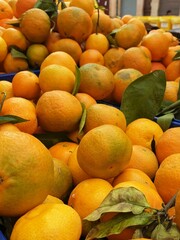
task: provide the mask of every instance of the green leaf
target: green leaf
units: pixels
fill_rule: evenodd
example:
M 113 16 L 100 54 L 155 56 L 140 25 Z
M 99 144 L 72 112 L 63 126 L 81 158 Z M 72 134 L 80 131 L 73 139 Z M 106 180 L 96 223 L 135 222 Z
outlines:
M 157 118 L 157 123 L 159 124 L 163 131 L 166 131 L 169 127 L 170 129 L 170 126 L 172 122 L 172 121 L 174 118 L 174 114 L 172 113 L 168 113 L 168 114 L 161 116 Z
M 143 226 L 147 225 L 151 223 L 153 218 L 153 213 L 147 212 L 142 212 L 141 214 L 135 215 L 132 213 L 120 213 L 108 221 L 100 223 L 95 227 L 90 230 L 85 239 L 86 240 L 88 240 L 97 239 L 109 236 L 113 234 L 118 234 L 122 232 L 125 229 L 132 226 Z
M 120 110 L 125 114 L 127 122 L 127 124 L 138 118 L 143 118 L 141 117 L 147 118 L 153 120 L 160 108 L 163 100 L 166 84 L 166 79 L 164 71 L 160 70 L 156 70 L 148 74 L 146 74 L 140 77 L 131 83 L 126 89 L 122 97 L 121 105 Z
M 177 100 L 176 102 L 168 104 L 167 106 L 164 106 L 160 112 L 158 112 L 156 116 L 158 117 L 163 115 L 171 113 L 176 114 L 180 109 L 180 100 Z
M 12 58 L 18 58 L 27 59 L 27 57 L 24 53 L 13 47 L 12 46 L 10 53 L 11 51 L 11 55 L 14 57 Z
M 49 0 L 39 0 L 35 3 L 34 8 L 38 8 L 43 10 L 48 14 L 50 18 L 53 18 L 57 16 L 58 12 L 58 8 L 55 1 Z
M 174 224 L 172 224 L 172 226 L 170 228 L 166 229 L 163 224 L 158 224 L 152 233 L 151 236 L 152 239 L 161 240 L 179 240 L 180 238 L 180 233 L 176 225 Z
M 74 87 L 72 93 L 72 95 L 76 95 L 78 92 L 80 84 L 81 79 L 80 75 L 80 71 L 77 65 L 76 68 L 76 78 Z
M 173 58 L 172 60 L 175 61 L 176 60 L 180 60 L 180 50 L 175 51 L 177 52 Z
M 18 123 L 29 121 L 29 120 L 23 118 L 13 115 L 2 115 L 4 116 L 0 116 L 0 124 L 9 123 L 15 123 L 13 124 Z
M 59 142 L 66 141 L 71 141 L 68 137 L 66 133 L 62 132 L 57 132 L 55 133 L 49 132 L 45 133 L 35 134 L 33 135 L 40 140 L 47 148 L 49 148 L 55 144 Z
M 124 187 L 120 188 L 117 188 L 112 190 L 104 200 L 98 208 L 85 218 L 85 220 L 92 221 L 96 221 L 100 218 L 102 214 L 110 212 L 119 212 L 123 213 L 126 212 L 130 212 L 134 214 L 139 214 L 143 212 L 145 208 L 150 208 L 150 206 L 147 201 L 143 193 L 137 189 L 133 187 Z
M 82 114 L 79 126 L 79 132 L 77 133 L 81 134 L 84 127 L 86 121 L 87 111 L 85 105 L 82 103 L 81 102 L 82 108 Z

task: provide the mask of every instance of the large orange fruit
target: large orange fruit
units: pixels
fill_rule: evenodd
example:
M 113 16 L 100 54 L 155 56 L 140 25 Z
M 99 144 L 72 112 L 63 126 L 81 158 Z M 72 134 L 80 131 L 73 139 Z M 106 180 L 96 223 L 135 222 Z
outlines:
M 157 30 L 153 30 L 155 31 L 150 32 L 144 36 L 142 40 L 141 45 L 147 47 L 150 51 L 152 56 L 152 60 L 155 61 L 159 61 L 163 59 L 166 55 L 167 54 L 170 43 L 169 38 L 162 32 Z
M 180 153 L 176 153 L 170 155 L 163 160 L 158 169 L 155 176 L 154 183 L 156 187 L 157 190 L 165 203 L 169 203 L 168 202 L 180 188 L 180 174 L 179 176 L 180 168 L 180 164 L 179 166 L 180 158 Z
M 151 60 L 149 57 L 142 48 L 138 47 L 131 47 L 127 49 L 126 50 L 123 55 L 123 67 L 126 68 L 133 68 L 139 71 L 143 74 L 147 74 L 151 72 L 152 67 Z
M 14 97 L 16 96 L 9 98 L 4 101 L 2 109 L 0 114 L 1 116 L 6 115 L 13 115 L 26 119 L 27 121 L 14 124 L 22 131 L 30 134 L 34 134 L 37 128 L 38 123 L 37 120 L 36 111 L 35 106 L 31 100 L 26 99 L 22 97 Z
M 133 144 L 139 145 L 152 149 L 152 141 L 155 141 L 156 144 L 158 140 L 163 134 L 163 131 L 159 125 L 155 121 L 145 118 L 139 118 L 131 122 L 127 125 L 126 132 L 127 135 L 131 140 Z
M 35 238 L 38 239 L 42 239 L 46 240 L 51 239 L 58 239 L 60 235 L 63 240 L 79 240 L 81 235 L 82 229 L 82 225 L 81 220 L 78 214 L 74 209 L 69 206 L 65 204 L 53 203 L 47 204 L 41 204 L 35 208 L 28 212 L 26 214 L 19 218 L 14 227 L 11 236 L 11 240 L 17 240 L 15 239 L 24 240 L 31 240 Z
M 100 104 L 95 104 L 91 106 L 87 109 L 86 115 L 86 119 L 84 127 L 84 129 L 83 129 L 85 133 L 89 131 L 94 128 L 104 124 L 111 124 L 120 127 L 124 132 L 126 129 L 126 120 L 125 116 L 121 110 L 112 106 L 108 105 L 101 103 L 103 104 L 98 103 Z
M 143 75 L 139 70 L 132 68 L 123 68 L 119 70 L 114 74 L 115 83 L 114 84 L 114 88 L 112 92 L 112 96 L 114 101 L 119 104 L 121 103 L 122 97 L 125 90 L 131 82 L 135 81 L 135 80 Z M 123 59 L 123 56 L 122 57 Z
M 18 131 L 0 131 L 0 143 L 1 141 L 0 150 L 1 154 L 0 159 L 0 177 L 1 181 L 0 190 L 0 216 L 18 216 L 23 214 L 34 207 L 43 202 L 49 193 L 52 184 L 54 172 L 53 169 L 53 163 L 52 158 L 47 148 L 37 139 L 33 136 L 29 134 Z
M 158 140 L 155 146 L 155 150 L 157 158 L 160 164 L 166 157 L 167 157 L 172 154 L 176 153 L 180 153 L 180 141 L 179 143 L 180 135 L 180 128 L 178 127 L 173 127 L 175 128 L 170 128 L 166 130 Z
M 0 0 L 0 20 L 3 19 L 12 19 L 13 17 L 13 11 L 11 7 L 8 3 L 9 2 L 3 1 L 5 0 Z
M 51 26 L 51 22 L 49 17 L 47 13 L 43 10 L 38 8 L 31 8 L 23 13 L 20 20 L 20 29 L 27 39 L 32 43 L 42 43 L 48 38 L 50 31 Z
M 130 160 L 131 155 L 132 151 L 132 146 L 131 142 L 127 136 L 122 129 L 114 125 L 109 124 L 105 124 L 92 129 L 81 138 L 77 152 L 77 159 L 80 166 L 87 174 L 93 177 L 97 177 L 107 179 L 117 176 L 118 174 L 126 168 Z
M 101 100 L 107 97 L 112 91 L 114 87 L 114 76 L 112 72 L 106 67 L 102 65 L 95 63 L 88 63 L 83 65 L 78 69 L 80 70 L 81 78 L 80 84 L 79 91 L 80 92 L 86 93 L 90 95 L 96 100 Z
M 55 90 L 47 92 L 46 92 L 42 94 L 40 98 L 38 100 L 36 107 L 37 119 L 38 117 L 39 124 L 44 130 L 54 132 L 66 131 L 69 132 L 77 128 L 82 114 L 82 108 L 80 103 L 77 98 L 68 92 L 60 90 Z
M 115 35 L 115 39 L 119 47 L 121 47 L 125 49 L 127 49 L 131 47 L 135 47 L 138 46 L 142 39 L 144 35 L 144 31 L 141 31 L 140 27 L 136 24 L 132 23 L 128 23 L 123 25 L 122 25 L 116 33 Z
M 81 8 L 72 6 L 72 7 L 65 8 L 62 10 L 58 12 L 57 21 L 57 28 L 59 33 L 62 38 L 70 38 L 77 41 L 79 43 L 81 43 L 86 40 L 89 35 L 91 34 L 92 30 L 92 23 L 90 15 L 84 10 Z

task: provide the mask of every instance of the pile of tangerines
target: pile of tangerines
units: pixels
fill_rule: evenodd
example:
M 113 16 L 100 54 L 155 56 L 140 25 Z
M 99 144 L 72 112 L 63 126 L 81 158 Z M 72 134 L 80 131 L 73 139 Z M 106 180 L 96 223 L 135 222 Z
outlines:
M 57 14 L 49 16 L 47 11 L 42 9 L 41 1 L 33 0 L 0 0 L 0 25 L 0 71 L 7 74 L 14 73 L 11 81 L 1 78 L 0 85 L 0 199 L 0 219 L 5 222 L 11 219 L 12 226 L 11 231 L 3 231 L 9 240 L 56 239 L 70 240 L 93 239 L 86 236 L 93 226 L 86 226 L 83 220 L 100 206 L 103 201 L 113 190 L 134 187 L 144 194 L 151 210 L 155 209 L 160 210 L 165 206 L 166 211 L 163 216 L 169 224 L 165 230 L 168 237 L 174 235 L 168 231 L 170 225 L 176 228 L 176 234 L 180 234 L 180 128 L 176 127 L 163 131 L 158 122 L 145 118 L 140 118 L 128 123 L 124 114 L 121 110 L 113 105 L 105 104 L 102 100 L 120 104 L 125 89 L 138 78 L 155 70 L 163 70 L 166 77 L 166 89 L 164 95 L 164 99 L 175 103 L 178 99 L 180 75 L 180 60 L 174 58 L 180 48 L 178 39 L 171 34 L 160 29 L 147 32 L 144 23 L 136 17 L 127 14 L 121 18 L 108 16 L 93 0 L 73 0 L 62 2 L 47 1 L 48 6 L 57 6 Z M 136 235 L 140 227 L 132 224 L 116 234 L 107 234 L 105 239 L 111 240 L 146 239 L 151 239 L 151 235 Z M 102 222 L 111 219 L 114 215 L 110 213 L 101 219 Z M 43 143 L 52 136 L 50 146 Z M 38 69 L 38 75 L 33 71 Z

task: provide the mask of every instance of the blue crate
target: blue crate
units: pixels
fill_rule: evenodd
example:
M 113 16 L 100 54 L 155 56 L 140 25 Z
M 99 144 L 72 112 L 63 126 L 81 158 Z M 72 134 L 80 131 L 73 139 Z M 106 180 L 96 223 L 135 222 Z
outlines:
M 5 236 L 3 234 L 1 230 L 0 232 L 0 240 L 7 240 Z
M 11 83 L 12 79 L 16 73 L 11 73 L 7 74 L 3 73 L 4 74 L 0 74 L 0 81 L 3 80 L 10 81 Z M 31 71 L 33 72 L 37 75 L 39 75 L 39 71 L 41 70 L 35 70 Z

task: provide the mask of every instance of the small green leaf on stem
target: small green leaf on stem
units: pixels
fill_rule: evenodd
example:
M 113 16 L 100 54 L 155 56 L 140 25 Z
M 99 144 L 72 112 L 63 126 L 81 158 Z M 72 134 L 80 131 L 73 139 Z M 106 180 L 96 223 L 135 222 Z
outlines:
M 0 124 L 9 123 L 15 123 L 13 124 L 18 123 L 29 121 L 29 120 L 23 118 L 13 115 L 2 115 L 4 116 L 0 116 Z
M 72 95 L 76 95 L 76 93 L 78 93 L 79 88 L 81 79 L 79 67 L 78 69 L 78 66 L 76 66 L 76 77 L 74 87 L 72 93 Z
M 81 102 L 82 108 L 82 114 L 79 126 L 79 132 L 77 133 L 81 134 L 84 127 L 86 121 L 86 117 L 87 113 L 85 105 L 82 103 Z

